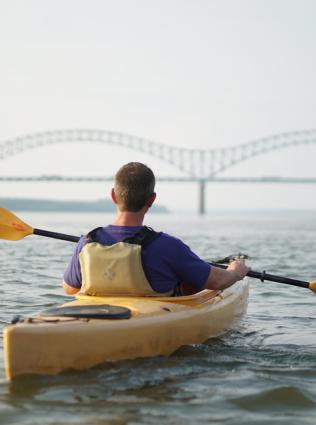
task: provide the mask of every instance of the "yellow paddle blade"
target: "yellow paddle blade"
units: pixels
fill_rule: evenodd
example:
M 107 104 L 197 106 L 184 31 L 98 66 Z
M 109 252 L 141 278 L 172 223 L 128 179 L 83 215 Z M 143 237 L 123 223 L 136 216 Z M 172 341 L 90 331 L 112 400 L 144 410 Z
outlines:
M 309 289 L 311 289 L 315 294 L 316 292 L 316 281 L 312 281 L 314 282 L 309 282 Z
M 11 241 L 19 240 L 33 233 L 33 228 L 21 220 L 11 212 L 4 208 L 0 208 L 0 239 L 13 240 Z

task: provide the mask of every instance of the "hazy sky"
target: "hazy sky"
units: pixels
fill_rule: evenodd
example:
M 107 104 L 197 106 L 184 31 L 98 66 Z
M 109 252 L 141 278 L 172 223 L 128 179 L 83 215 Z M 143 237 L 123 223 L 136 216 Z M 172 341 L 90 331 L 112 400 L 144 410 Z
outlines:
M 295 130 L 315 128 L 316 94 L 316 2 L 312 0 L 8 0 L 0 0 L 0 142 L 28 133 L 65 128 L 96 128 L 119 131 L 170 145 L 208 149 L 236 145 L 270 135 Z M 25 152 L 0 162 L 0 175 L 27 175 L 56 174 L 112 175 L 117 167 L 129 160 L 141 160 L 153 167 L 156 175 L 177 175 L 177 170 L 149 156 L 112 146 L 92 143 L 51 146 Z M 315 185 L 229 185 L 209 184 L 207 191 L 207 208 L 316 208 Z M 299 146 L 264 155 L 240 164 L 222 175 L 256 176 L 269 175 L 315 177 L 316 142 L 314 146 Z M 0 196 L 17 196 L 88 199 L 96 199 L 108 194 L 111 184 L 1 184 Z M 161 184 L 157 187 L 160 202 L 173 208 L 194 208 L 197 202 L 197 187 L 193 184 Z

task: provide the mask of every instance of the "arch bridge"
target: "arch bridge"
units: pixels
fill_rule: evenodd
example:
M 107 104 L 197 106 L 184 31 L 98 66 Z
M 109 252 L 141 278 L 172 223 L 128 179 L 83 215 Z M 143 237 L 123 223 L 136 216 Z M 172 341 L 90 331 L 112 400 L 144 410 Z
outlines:
M 226 179 L 217 176 L 222 172 L 241 162 L 268 152 L 299 145 L 316 144 L 316 129 L 287 132 L 258 139 L 251 142 L 229 147 L 209 149 L 193 149 L 170 146 L 155 142 L 139 137 L 114 131 L 91 129 L 62 129 L 51 131 L 39 132 L 10 139 L 0 143 L 0 161 L 30 149 L 34 149 L 54 144 L 69 143 L 97 142 L 132 149 L 150 155 L 174 166 L 186 176 L 177 178 L 162 178 L 158 180 L 179 181 L 197 181 L 199 185 L 200 196 L 199 207 L 200 214 L 205 212 L 205 186 L 208 181 L 245 181 L 249 182 L 272 181 L 272 179 Z M 33 178 L 33 181 L 54 181 L 54 176 L 45 176 L 41 178 Z M 28 179 L 21 177 L 14 177 L 10 178 L 0 177 L 1 180 L 14 181 Z M 296 179 L 277 179 L 278 182 L 294 182 Z M 314 179 L 300 179 L 304 182 L 314 182 Z M 85 178 L 75 177 L 68 180 L 81 180 Z M 55 180 L 67 180 L 67 178 L 59 178 L 55 175 Z M 86 178 L 87 181 L 93 181 L 93 178 Z

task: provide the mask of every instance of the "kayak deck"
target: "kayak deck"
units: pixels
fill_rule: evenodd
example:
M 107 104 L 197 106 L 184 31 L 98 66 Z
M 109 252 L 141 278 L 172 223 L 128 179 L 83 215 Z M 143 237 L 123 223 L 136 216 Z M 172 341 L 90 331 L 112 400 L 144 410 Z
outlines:
M 6 374 L 8 381 L 19 375 L 30 374 L 56 374 L 67 369 L 86 369 L 105 362 L 163 355 L 169 355 L 184 345 L 204 342 L 211 337 L 217 336 L 229 328 L 237 317 L 246 311 L 248 294 L 248 281 L 244 280 L 222 292 L 205 290 L 191 296 L 177 297 L 104 297 L 79 296 L 75 301 L 64 304 L 68 307 L 94 305 L 99 306 L 106 305 L 125 307 L 131 311 L 131 318 L 121 320 L 75 318 L 69 317 L 47 317 L 40 315 L 6 327 L 4 331 L 4 345 Z

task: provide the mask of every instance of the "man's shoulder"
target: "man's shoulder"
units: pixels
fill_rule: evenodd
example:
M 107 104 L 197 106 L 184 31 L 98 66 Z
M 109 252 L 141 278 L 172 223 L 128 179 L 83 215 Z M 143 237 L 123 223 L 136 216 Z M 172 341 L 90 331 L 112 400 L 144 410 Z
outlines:
M 183 246 L 185 245 L 183 241 L 177 237 L 174 236 L 164 232 L 157 232 L 158 234 L 154 241 L 161 245 L 165 245 L 170 247 Z
M 164 232 L 158 232 L 161 238 L 165 240 L 176 242 L 181 242 L 181 239 L 168 233 Z

